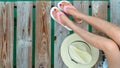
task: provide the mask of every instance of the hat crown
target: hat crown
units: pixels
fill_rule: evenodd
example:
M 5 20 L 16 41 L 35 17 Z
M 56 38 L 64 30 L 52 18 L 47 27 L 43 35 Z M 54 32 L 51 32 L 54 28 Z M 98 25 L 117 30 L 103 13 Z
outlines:
M 99 50 L 88 43 L 82 39 L 83 38 L 78 35 L 74 33 L 75 34 L 72 34 L 65 38 L 63 42 L 62 41 L 61 50 L 61 57 L 63 61 L 68 68 L 89 68 L 93 67 L 96 63 L 99 57 Z M 81 58 L 81 50 L 83 54 L 84 55 L 86 56 L 83 56 L 83 58 Z M 73 58 L 77 56 L 78 56 L 77 58 Z M 80 55 L 78 55 L 79 53 L 80 51 Z M 86 55 L 85 53 L 86 53 L 88 54 Z M 87 62 L 86 60 L 87 58 Z M 84 47 L 85 46 L 87 47 Z
M 70 44 L 70 50 L 69 48 L 71 58 L 78 63 L 85 64 L 89 64 L 92 60 L 91 50 L 87 43 L 86 43 L 82 41 L 77 41 L 79 42 L 74 42 Z

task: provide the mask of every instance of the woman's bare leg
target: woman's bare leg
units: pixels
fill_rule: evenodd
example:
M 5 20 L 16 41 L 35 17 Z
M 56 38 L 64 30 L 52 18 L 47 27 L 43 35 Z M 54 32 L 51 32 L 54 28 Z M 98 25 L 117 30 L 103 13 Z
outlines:
M 65 24 L 71 28 L 72 30 L 73 28 L 73 31 L 77 33 L 79 35 L 85 40 L 95 47 L 101 50 L 103 50 L 106 56 L 108 63 L 109 68 L 119 68 L 120 62 L 120 52 L 118 47 L 115 42 L 109 39 L 107 39 L 103 37 L 95 35 L 84 30 L 79 27 L 78 27 L 69 20 L 67 20 L 67 17 L 66 19 L 63 15 L 62 20 L 63 18 L 66 23 Z
M 98 30 L 106 34 L 106 35 L 108 35 L 110 38 L 113 39 L 118 45 L 120 47 L 120 28 L 118 28 L 118 27 L 108 22 L 95 17 L 92 17 L 92 16 L 87 16 L 87 15 L 81 14 L 79 13 L 80 15 L 78 15 L 83 17 L 79 17 L 93 26 L 92 26 Z M 83 15 L 83 16 L 82 15 Z
M 75 18 L 84 20 L 85 21 L 92 25 L 93 27 L 106 34 L 116 42 L 119 46 L 120 48 L 120 28 L 119 28 L 112 24 L 108 22 L 95 17 L 89 16 L 86 15 L 79 12 L 75 9 L 69 8 L 67 8 L 67 13 L 71 15 Z M 60 7 L 62 8 L 66 5 L 69 5 L 65 3 L 67 2 L 62 3 L 64 4 L 64 5 Z
M 109 39 L 107 39 L 103 37 L 90 33 L 84 30 L 77 26 L 64 15 L 60 15 L 62 16 L 59 18 L 61 18 L 61 22 L 65 25 L 71 28 L 72 30 L 73 28 L 73 31 L 77 33 L 79 35 L 85 40 L 92 45 L 97 48 L 104 51 L 105 55 L 106 55 L 109 67 L 110 68 L 119 68 L 120 62 L 120 52 L 118 46 L 117 47 L 116 43 L 113 43 L 115 42 Z M 53 16 L 57 19 L 56 13 L 58 12 L 58 10 L 53 12 Z

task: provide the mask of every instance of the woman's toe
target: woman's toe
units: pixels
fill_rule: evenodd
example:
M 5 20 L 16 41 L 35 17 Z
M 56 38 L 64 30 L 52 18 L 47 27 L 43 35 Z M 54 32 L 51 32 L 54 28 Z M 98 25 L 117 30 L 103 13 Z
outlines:
M 54 9 L 54 11 L 52 13 L 55 19 L 57 19 L 57 12 L 60 10 Z

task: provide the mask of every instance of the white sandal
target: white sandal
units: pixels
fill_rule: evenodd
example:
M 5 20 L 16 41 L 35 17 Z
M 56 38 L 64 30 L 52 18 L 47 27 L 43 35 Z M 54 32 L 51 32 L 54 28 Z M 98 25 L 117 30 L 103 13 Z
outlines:
M 56 7 L 52 7 L 54 8 L 51 8 L 50 13 L 51 17 L 57 22 L 70 31 L 71 31 L 73 30 L 68 27 L 62 24 L 61 21 L 60 17 L 63 13 L 64 15 L 64 13 L 60 11 L 58 12 L 57 13 L 58 20 L 55 19 L 52 13 L 54 10 L 55 9 L 60 10 Z

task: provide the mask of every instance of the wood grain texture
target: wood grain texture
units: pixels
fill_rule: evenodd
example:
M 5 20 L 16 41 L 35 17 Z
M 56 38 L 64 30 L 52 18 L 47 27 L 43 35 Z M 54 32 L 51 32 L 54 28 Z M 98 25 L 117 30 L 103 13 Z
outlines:
M 79 12 L 84 14 L 89 15 L 89 1 L 85 0 L 87 1 L 73 1 L 73 5 L 76 7 Z M 86 30 L 88 30 L 88 25 L 84 20 L 81 24 L 77 24 L 78 26 Z
M 18 2 L 16 3 L 17 7 L 17 47 L 16 45 L 17 49 L 17 53 L 16 51 L 17 55 L 17 68 L 32 68 L 32 3 L 28 2 Z
M 7 3 L 3 2 L 0 2 L 0 68 L 13 68 L 12 64 L 13 66 L 13 32 L 14 34 L 13 29 L 14 25 L 13 18 L 14 14 L 13 16 L 13 3 L 11 3 L 5 2 Z
M 120 9 L 119 11 L 120 7 L 120 0 L 110 0 L 110 3 L 111 7 L 110 5 L 111 9 L 110 7 L 111 15 L 110 13 L 111 17 L 111 22 L 119 27 L 120 27 Z
M 97 17 L 104 20 L 107 20 L 107 8 L 108 2 L 106 1 L 93 1 L 92 4 L 92 16 Z M 95 66 L 94 67 L 94 68 L 98 68 L 98 67 L 102 68 L 102 64 L 104 55 L 100 50 L 100 54 L 99 59 Z M 106 35 L 97 30 L 93 27 L 92 32 L 99 35 L 106 37 Z M 96 21 L 96 23 L 97 23 L 97 22 Z
M 62 60 L 60 52 L 61 45 L 66 36 L 70 35 L 69 34 L 69 31 L 62 26 L 56 22 L 54 22 L 54 68 L 67 68 L 67 67 Z M 56 7 L 59 1 L 55 1 L 54 4 Z
M 45 2 L 46 1 L 37 1 L 36 4 L 36 39 L 35 54 L 35 68 L 50 68 L 50 20 L 51 22 L 50 15 L 49 16 L 50 12 L 49 14 L 50 10 L 49 12 L 51 5 L 49 1 Z

